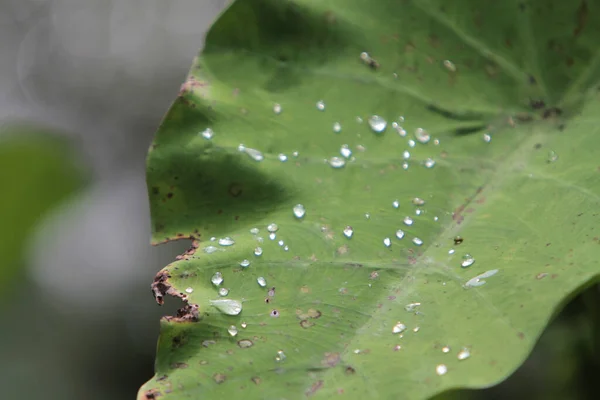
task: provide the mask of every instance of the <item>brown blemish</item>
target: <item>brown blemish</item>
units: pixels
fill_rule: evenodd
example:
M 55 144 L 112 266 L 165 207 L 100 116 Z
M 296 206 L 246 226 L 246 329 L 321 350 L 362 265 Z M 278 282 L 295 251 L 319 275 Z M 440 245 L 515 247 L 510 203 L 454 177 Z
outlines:
M 302 286 L 300 289 L 300 291 L 304 294 L 306 294 L 310 292 L 310 289 L 306 286 Z
M 227 378 L 228 377 L 224 374 L 220 373 L 215 373 L 213 376 L 214 381 L 218 384 L 220 384 L 224 382 Z
M 256 376 L 255 376 L 251 378 L 252 382 L 256 384 L 256 385 L 260 385 L 262 381 L 260 377 Z
M 577 10 L 576 17 L 576 27 L 573 32 L 574 37 L 577 37 L 581 33 L 585 26 L 587 21 L 588 9 L 587 0 L 582 0 Z
M 310 397 L 311 396 L 319 390 L 323 385 L 323 380 L 318 380 L 317 382 L 313 383 L 313 384 L 305 393 L 307 397 Z
M 185 306 L 177 310 L 176 316 L 167 316 L 163 317 L 165 321 L 178 323 L 185 322 L 197 322 L 199 319 L 199 309 L 198 305 L 194 304 L 186 304 Z
M 180 347 L 181 346 L 186 344 L 187 342 L 187 337 L 182 335 L 178 335 L 178 336 L 173 337 L 172 342 L 172 348 L 175 349 Z
M 164 305 L 164 296 L 168 294 L 175 297 L 181 297 L 181 295 L 166 281 L 171 277 L 166 270 L 161 271 L 155 276 L 154 281 L 151 285 L 151 289 L 154 296 L 156 302 L 160 305 Z
M 170 193 L 167 193 L 167 198 L 171 199 L 173 197 L 173 193 L 172 192 L 168 192 Z
M 517 335 L 519 338 L 520 339 L 524 339 L 525 336 L 523 332 L 518 332 Z
M 188 364 L 183 362 L 175 362 L 177 363 L 172 363 L 171 366 L 172 369 L 183 369 L 188 368 Z
M 240 196 L 242 193 L 243 189 L 242 184 L 238 183 L 234 183 L 230 184 L 228 191 L 231 196 L 236 197 Z
M 156 399 L 160 396 L 162 396 L 162 393 L 156 389 L 151 389 L 145 392 L 144 392 L 140 398 L 140 399 L 147 400 L 152 400 Z
M 152 186 L 152 193 L 155 195 L 159 194 L 159 192 L 160 192 L 158 187 L 154 186 L 153 188 Z
M 337 254 L 339 255 L 343 255 L 348 253 L 349 251 L 349 249 L 348 245 L 345 244 L 341 246 L 337 249 Z
M 322 366 L 333 367 L 337 366 L 341 359 L 340 355 L 341 354 L 337 353 L 328 352 L 324 354 L 325 357 L 321 362 Z
M 300 326 L 305 329 L 307 329 L 315 325 L 314 323 L 308 320 L 301 320 L 300 322 Z
M 345 369 L 345 373 L 348 375 L 350 375 L 355 374 L 356 370 L 351 366 L 347 366 Z

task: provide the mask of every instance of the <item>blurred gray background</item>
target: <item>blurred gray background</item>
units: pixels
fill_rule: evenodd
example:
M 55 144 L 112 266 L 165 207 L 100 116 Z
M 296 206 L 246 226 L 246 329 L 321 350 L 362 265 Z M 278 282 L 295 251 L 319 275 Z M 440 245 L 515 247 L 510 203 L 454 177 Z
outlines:
M 72 138 L 83 161 L 92 173 L 92 182 L 86 190 L 47 218 L 29 245 L 27 278 L 0 309 L 0 375 L 1 399 L 133 399 L 139 386 L 151 376 L 160 316 L 173 311 L 155 305 L 149 289 L 154 274 L 189 245 L 183 242 L 153 248 L 149 245 L 150 225 L 145 180 L 145 155 L 153 135 L 163 115 L 175 98 L 210 23 L 228 3 L 223 0 L 0 0 L 0 124 L 17 119 L 42 123 Z

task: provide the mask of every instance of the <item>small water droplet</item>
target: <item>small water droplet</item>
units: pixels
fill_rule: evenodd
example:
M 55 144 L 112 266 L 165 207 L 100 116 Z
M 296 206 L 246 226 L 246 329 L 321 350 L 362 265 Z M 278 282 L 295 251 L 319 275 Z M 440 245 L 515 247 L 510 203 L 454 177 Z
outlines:
M 433 145 L 437 145 L 436 146 L 440 144 L 440 140 L 438 139 L 434 139 L 433 143 L 435 144 Z
M 206 254 L 210 254 L 213 253 L 218 250 L 218 248 L 214 246 L 208 246 L 203 249 L 203 250 Z
M 279 228 L 277 224 L 273 223 L 272 223 L 267 226 L 267 230 L 272 233 L 277 232 Z
M 217 300 L 210 300 L 210 304 L 216 308 L 220 311 L 227 315 L 238 315 L 242 310 L 242 305 L 239 301 L 230 299 L 219 299 Z
M 226 238 L 222 238 L 218 240 L 219 245 L 224 246 L 230 246 L 234 244 L 235 244 L 235 242 L 232 238 L 228 237 L 224 237 Z
M 418 331 L 419 333 L 420 327 L 416 326 L 418 327 L 413 328 L 413 332 L 417 333 Z
M 406 325 L 400 322 L 398 322 L 393 326 L 392 331 L 395 334 L 404 332 L 406 329 Z
M 229 289 L 225 288 L 220 288 L 218 292 L 218 294 L 222 297 L 224 297 L 228 295 L 229 293 Z
M 276 238 L 276 234 L 273 232 L 272 231 L 269 235 L 269 239 L 271 240 L 275 240 Z
M 369 119 L 368 121 L 369 125 L 374 132 L 379 133 L 384 132 L 387 126 L 387 121 L 383 118 L 380 116 L 376 115 L 372 115 Z
M 416 146 L 416 142 L 414 140 L 410 139 L 409 139 L 407 143 L 408 143 L 409 147 L 414 148 Z
M 417 307 L 421 305 L 421 303 L 419 302 L 413 302 L 415 303 L 410 303 L 406 305 L 405 306 L 405 310 L 408 312 L 414 312 Z
M 194 289 L 191 287 L 189 287 L 185 289 L 186 293 L 190 294 L 192 293 Z
M 209 140 L 213 138 L 214 134 L 213 130 L 210 128 L 206 128 L 205 130 L 201 132 L 202 137 L 205 139 Z
M 442 352 L 444 353 L 448 353 L 450 352 L 450 348 L 449 346 L 446 346 L 442 347 Z
M 258 286 L 265 287 L 267 285 L 266 280 L 263 276 L 257 278 L 257 283 L 260 285 Z
M 326 106 L 323 100 L 319 100 L 316 104 L 316 108 L 320 111 L 324 111 Z
M 295 151 L 292 153 L 293 157 L 298 157 L 299 153 L 298 151 Z
M 483 138 L 484 142 L 489 143 L 491 142 L 492 138 L 490 134 L 486 133 L 484 135 L 483 133 Z
M 387 238 L 384 238 L 383 242 L 385 247 L 391 247 L 391 245 L 392 243 L 390 238 L 389 237 L 385 237 Z
M 470 357 L 470 353 L 469 349 L 465 348 L 463 348 L 457 355 L 458 360 L 464 360 Z
M 239 144 L 238 147 L 238 151 L 240 152 L 244 152 L 246 148 L 244 144 Z
M 293 207 L 293 213 L 296 218 L 300 219 L 304 217 L 306 212 L 305 209 L 305 208 L 302 204 L 298 204 Z
M 436 366 L 436 374 L 440 376 L 445 375 L 447 372 L 447 366 L 444 364 L 440 364 Z
M 232 325 L 228 328 L 228 333 L 233 337 L 234 337 L 238 334 L 238 330 L 236 326 Z
M 403 230 L 399 229 L 396 232 L 396 237 L 399 239 L 403 239 L 405 235 L 405 232 Z
M 488 278 L 496 274 L 499 270 L 497 269 L 492 269 L 494 270 L 489 270 L 483 273 L 472 278 L 468 281 L 465 283 L 464 287 L 468 289 L 468 288 L 481 286 L 485 284 L 486 282 L 484 279 Z
M 406 150 L 405 150 L 402 155 L 403 159 L 407 160 L 410 159 L 410 152 Z
M 365 218 L 366 219 L 370 219 L 371 216 L 370 213 L 366 213 L 364 214 Z
M 342 129 L 342 127 L 340 123 L 339 122 L 335 122 L 333 125 L 333 132 L 336 133 L 340 133 Z
M 555 151 L 549 151 L 548 156 L 547 162 L 550 163 L 552 163 L 558 160 L 559 156 L 558 155 Z
M 425 204 L 425 200 L 421 199 L 423 198 L 416 197 L 414 198 L 413 198 L 412 202 L 414 205 L 421 206 Z
M 244 151 L 249 157 L 256 161 L 262 161 L 264 158 L 263 154 L 259 150 L 250 148 L 245 148 Z
M 422 215 L 425 212 L 422 209 L 418 208 L 415 210 L 415 214 L 418 216 Z
M 427 131 L 422 128 L 417 128 L 414 133 L 416 140 L 423 144 L 425 144 L 429 142 L 431 138 L 431 137 Z
M 250 231 L 251 234 L 256 235 L 259 233 L 259 229 L 257 228 L 251 228 Z
M 221 272 L 215 272 L 215 274 L 211 277 L 211 281 L 214 285 L 219 286 L 223 281 L 224 280 L 222 275 Z
M 254 255 L 257 256 L 261 256 L 263 253 L 263 251 L 261 247 L 256 247 L 254 250 Z
M 462 257 L 461 266 L 461 267 L 466 268 L 472 266 L 475 261 L 475 259 L 470 254 L 466 254 Z
M 436 161 L 430 158 L 427 158 L 424 163 L 425 167 L 428 168 L 433 168 L 435 165 Z
M 417 237 L 416 237 L 412 239 L 413 244 L 415 244 L 417 246 L 421 246 L 423 244 L 423 240 Z
M 244 268 L 246 268 L 250 266 L 250 261 L 248 259 L 244 259 L 244 260 L 240 262 L 240 266 Z
M 448 252 L 448 254 L 454 254 L 455 253 L 455 249 L 450 249 Z
M 273 112 L 278 115 L 279 114 L 282 112 L 282 106 L 280 104 L 276 103 L 275 103 L 273 107 Z
M 346 161 L 342 158 L 334 156 L 329 159 L 328 162 L 330 166 L 337 169 L 337 168 L 341 168 L 345 166 Z
M 246 322 L 242 322 L 241 325 L 241 327 L 245 329 L 247 327 L 247 323 Z
M 279 246 L 283 246 L 284 245 L 284 241 L 283 240 L 279 240 L 278 243 Z
M 406 216 L 403 220 L 404 224 L 408 226 L 412 226 L 414 222 L 412 218 L 408 216 Z
M 402 168 L 405 170 L 407 170 L 409 168 L 409 164 L 407 162 L 403 162 L 402 164 Z
M 434 216 L 433 220 L 435 221 L 433 222 L 438 222 L 439 221 L 439 217 L 438 216 Z
M 283 162 L 287 161 L 288 157 L 285 154 L 281 153 L 278 155 L 278 159 L 282 162 Z
M 277 362 L 281 362 L 285 360 L 287 358 L 285 354 L 282 350 L 278 350 L 280 351 L 277 351 L 277 355 L 276 355 L 275 359 Z
M 345 158 L 349 158 L 352 154 L 352 152 L 347 144 L 343 144 L 340 149 L 340 154 Z
M 351 226 L 347 226 L 343 229 L 343 233 L 345 237 L 350 238 L 352 237 L 354 232 L 352 227 Z
M 394 200 L 392 203 L 392 206 L 397 209 L 398 207 L 399 209 L 400 204 L 398 200 Z
M 284 251 L 289 251 L 289 247 L 287 245 L 285 246 L 284 247 Z
M 448 60 L 444 60 L 443 63 L 444 67 L 451 72 L 456 72 L 457 69 L 455 65 L 452 61 Z

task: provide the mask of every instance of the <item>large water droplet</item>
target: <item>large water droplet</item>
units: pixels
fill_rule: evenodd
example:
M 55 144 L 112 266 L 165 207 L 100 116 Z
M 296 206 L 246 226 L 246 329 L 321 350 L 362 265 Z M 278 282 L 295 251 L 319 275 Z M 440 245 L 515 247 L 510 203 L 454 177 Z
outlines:
M 246 268 L 250 266 L 250 261 L 248 259 L 244 259 L 244 260 L 240 262 L 240 266 L 244 268 Z
M 220 288 L 218 292 L 221 297 L 224 297 L 228 295 L 229 293 L 229 289 L 225 288 Z
M 224 237 L 226 238 L 222 238 L 218 240 L 219 245 L 224 246 L 230 246 L 234 244 L 235 242 L 232 238 L 228 237 Z
M 406 325 L 400 322 L 398 322 L 393 326 L 392 331 L 395 334 L 404 332 L 406 329 Z
M 425 200 L 421 199 L 423 198 L 416 197 L 414 198 L 413 198 L 412 202 L 414 205 L 421 206 L 425 204 Z
M 285 154 L 281 153 L 278 155 L 278 159 L 282 162 L 283 162 L 287 161 L 288 157 Z
M 273 107 L 273 112 L 278 115 L 279 114 L 282 112 L 282 106 L 280 104 L 276 103 L 275 103 Z
M 238 346 L 243 349 L 246 348 L 252 347 L 253 346 L 253 342 L 251 340 L 247 339 L 243 339 L 238 341 Z
M 391 245 L 392 243 L 390 238 L 389 237 L 385 237 L 387 238 L 384 238 L 383 242 L 385 247 L 391 247 Z
M 281 362 L 285 360 L 287 358 L 285 354 L 282 350 L 278 350 L 280 351 L 277 351 L 277 355 L 276 355 L 275 359 L 277 362 Z
M 464 287 L 467 288 L 476 287 L 484 285 L 486 282 L 484 279 L 488 278 L 496 274 L 499 270 L 497 269 L 492 269 L 494 270 L 489 270 L 483 273 L 472 278 L 468 281 L 465 283 Z
M 416 237 L 412 239 L 413 244 L 417 245 L 415 246 L 419 246 L 423 245 L 423 240 L 417 237 Z
M 215 300 L 210 300 L 210 304 L 225 314 L 230 315 L 239 315 L 242 310 L 242 305 L 239 301 L 231 299 L 219 299 Z
M 408 216 L 406 216 L 403 220 L 404 224 L 408 226 L 414 225 L 413 224 L 414 222 L 412 218 Z
M 376 115 L 372 115 L 369 119 L 368 121 L 369 125 L 374 132 L 379 133 L 383 132 L 386 129 L 387 125 L 387 121 L 383 118 L 380 116 Z
M 256 247 L 254 251 L 254 255 L 257 256 L 261 256 L 263 253 L 263 251 L 261 247 Z
M 346 162 L 345 161 L 343 158 L 337 157 L 333 156 L 335 157 L 331 157 L 328 161 L 329 165 L 334 168 L 340 168 L 344 167 Z
M 238 334 L 238 330 L 236 326 L 232 325 L 228 328 L 228 333 L 233 337 L 234 337 Z
M 347 144 L 343 144 L 340 149 L 340 154 L 345 158 L 349 158 L 352 154 L 352 152 Z
M 277 232 L 279 228 L 277 224 L 276 223 L 272 223 L 267 226 L 267 230 L 272 233 Z
M 221 272 L 215 272 L 215 274 L 211 277 L 211 281 L 214 285 L 219 286 L 223 281 L 224 280 L 222 275 Z
M 335 122 L 333 125 L 333 132 L 336 133 L 340 133 L 342 129 L 342 127 L 340 123 L 339 122 Z
M 399 239 L 403 239 L 405 235 L 405 232 L 403 230 L 399 229 L 396 232 L 396 237 Z
M 205 130 L 201 132 L 202 137 L 205 139 L 209 140 L 213 138 L 214 134 L 213 130 L 210 128 L 206 128 Z
M 432 168 L 434 167 L 436 163 L 435 160 L 431 159 L 432 158 L 427 158 L 424 163 L 425 167 L 428 168 Z
M 351 226 L 347 226 L 343 229 L 343 233 L 345 237 L 350 238 L 352 237 L 354 232 L 352 227 Z
M 325 109 L 325 104 L 323 100 L 319 100 L 316 104 L 316 108 L 320 111 L 324 111 Z
M 422 128 L 417 128 L 415 131 L 415 136 L 416 140 L 423 144 L 427 143 L 430 141 L 431 137 L 427 131 Z
M 464 360 L 470 357 L 470 353 L 469 349 L 465 348 L 463 348 L 457 355 L 458 360 Z
M 300 219 L 304 217 L 306 212 L 305 209 L 305 208 L 302 204 L 298 204 L 293 207 L 293 213 L 296 218 Z
M 215 252 L 219 249 L 217 247 L 213 246 L 208 246 L 203 249 L 203 250 L 205 253 L 210 254 Z
M 461 267 L 466 268 L 472 266 L 475 261 L 475 259 L 470 254 L 466 254 L 462 257 L 461 266 Z
M 440 376 L 445 375 L 447 372 L 447 366 L 444 364 L 440 364 L 436 366 L 436 374 Z
M 264 158 L 263 153 L 258 150 L 250 148 L 244 148 L 244 152 L 251 158 L 256 161 L 262 161 Z
M 260 285 L 258 286 L 265 287 L 267 285 L 266 280 L 263 276 L 257 278 L 257 283 Z

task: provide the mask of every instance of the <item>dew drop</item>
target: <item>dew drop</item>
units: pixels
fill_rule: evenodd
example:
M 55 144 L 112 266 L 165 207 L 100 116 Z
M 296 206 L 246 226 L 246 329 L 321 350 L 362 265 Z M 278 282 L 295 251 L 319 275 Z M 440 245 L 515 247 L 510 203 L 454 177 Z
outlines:
M 216 300 L 210 300 L 210 304 L 216 308 L 220 311 L 227 315 L 239 315 L 242 310 L 242 305 L 240 301 L 229 299 L 218 299 Z
M 439 217 L 438 216 L 434 216 L 433 220 L 435 221 L 433 222 L 438 222 L 439 221 Z
M 464 360 L 470 357 L 470 353 L 469 349 L 465 348 L 463 348 L 457 355 L 458 360 Z
M 415 244 L 417 246 L 421 246 L 423 244 L 423 240 L 417 237 L 416 237 L 412 239 L 413 244 Z
M 261 287 L 265 287 L 267 283 L 266 284 L 266 280 L 263 276 L 257 278 L 257 282 Z
M 213 138 L 214 134 L 213 130 L 210 128 L 206 128 L 205 130 L 201 132 L 202 137 L 207 140 L 209 140 Z
M 219 286 L 223 281 L 224 280 L 222 275 L 221 272 L 215 272 L 215 274 L 211 277 L 211 281 L 214 285 Z
M 351 226 L 347 226 L 343 229 L 343 233 L 345 237 L 350 238 L 352 237 L 354 232 L 352 227 Z
M 298 151 L 295 151 L 292 153 L 293 157 L 298 157 L 299 153 Z
M 234 337 L 238 334 L 238 330 L 236 326 L 232 325 L 228 328 L 228 333 L 233 337 Z
M 419 302 L 413 302 L 415 303 L 410 303 L 406 305 L 405 306 L 405 310 L 408 312 L 414 312 L 416 308 L 420 306 L 422 304 Z
M 486 282 L 484 279 L 488 278 L 496 274 L 499 270 L 497 269 L 492 269 L 494 270 L 489 270 L 483 273 L 472 278 L 468 281 L 465 283 L 464 287 L 468 289 L 468 288 L 481 286 L 485 284 Z
M 244 150 L 243 151 L 251 158 L 256 161 L 262 161 L 264 158 L 263 153 L 258 150 L 250 148 L 244 148 Z
M 447 366 L 444 364 L 440 364 L 436 366 L 436 374 L 440 376 L 445 375 L 447 372 Z
M 420 327 L 416 326 L 418 327 L 413 328 L 413 332 L 417 333 L 418 331 L 419 333 Z
M 279 114 L 282 112 L 282 106 L 280 104 L 276 103 L 275 103 L 273 107 L 273 112 L 278 115 Z
M 456 72 L 457 69 L 455 65 L 452 61 L 448 60 L 444 60 L 443 63 L 444 67 L 451 72 Z
M 267 230 L 272 233 L 277 232 L 279 228 L 277 224 L 273 223 L 272 223 L 267 226 Z
M 340 133 L 342 129 L 342 127 L 340 123 L 339 122 L 335 122 L 333 125 L 333 132 L 336 133 Z
M 218 240 L 219 245 L 224 246 L 230 246 L 234 244 L 235 244 L 235 242 L 232 238 L 228 237 L 226 237 Z
M 428 143 L 430 141 L 431 137 L 427 131 L 422 128 L 417 128 L 414 133 L 415 137 L 416 140 L 421 143 L 424 144 Z
M 364 215 L 366 220 L 370 219 L 371 216 L 370 213 L 365 213 Z
M 242 322 L 241 325 L 241 327 L 245 329 L 247 327 L 247 323 L 246 322 Z
M 559 156 L 558 155 L 555 151 L 549 151 L 548 156 L 547 162 L 550 163 L 552 163 L 558 160 Z
M 316 104 L 316 108 L 320 111 L 324 111 L 325 109 L 325 104 L 323 100 L 319 100 Z
M 402 167 L 405 171 L 406 170 L 409 168 L 409 164 L 407 162 L 403 162 Z
M 244 268 L 246 268 L 250 266 L 250 261 L 248 259 L 244 259 L 244 260 L 240 262 L 240 266 Z
M 399 239 L 403 239 L 405 235 L 405 232 L 403 230 L 399 229 L 396 232 L 396 237 Z
M 412 226 L 414 222 L 412 218 L 408 216 L 406 216 L 403 220 L 404 224 L 408 226 Z
M 428 168 L 433 168 L 435 165 L 436 161 L 430 158 L 427 158 L 424 163 L 425 167 Z
M 400 204 L 398 200 L 394 200 L 392 203 L 392 206 L 397 209 L 398 207 L 399 209 Z
M 220 288 L 218 292 L 221 297 L 224 297 L 228 295 L 229 293 L 229 289 L 225 288 Z
M 343 144 L 340 149 L 340 153 L 343 157 L 347 159 L 348 158 L 352 155 L 352 152 L 347 144 Z
M 387 124 L 386 120 L 380 116 L 376 115 L 372 115 L 368 120 L 369 125 L 374 132 L 379 133 L 380 133 L 386 130 Z
M 293 207 L 293 213 L 296 218 L 300 219 L 304 217 L 306 212 L 305 209 L 305 208 L 302 204 L 298 204 Z
M 217 251 L 218 250 L 217 247 L 213 246 L 208 246 L 203 249 L 203 251 L 207 254 L 211 254 Z
M 257 256 L 261 256 L 263 253 L 263 251 L 261 247 L 256 247 L 254 250 L 254 255 Z
M 465 268 L 469 267 L 474 264 L 475 260 L 470 254 L 466 254 L 462 257 L 461 266 L 461 267 Z
M 415 210 L 415 214 L 418 216 L 422 215 L 425 212 L 422 209 L 418 208 Z
M 246 148 L 244 144 L 239 144 L 238 147 L 238 151 L 241 152 L 245 152 Z
M 402 155 L 403 159 L 407 160 L 410 159 L 410 152 L 405 150 Z
M 446 346 L 442 347 L 442 352 L 444 353 L 448 353 L 450 352 L 450 348 L 449 346 Z
M 448 252 L 448 254 L 454 254 L 455 253 L 455 249 L 450 249 Z
M 484 135 L 483 133 L 483 138 L 484 142 L 489 143 L 491 142 L 492 138 L 490 134 L 485 133 Z
M 400 322 L 398 322 L 393 326 L 392 331 L 395 334 L 404 332 L 406 330 L 406 326 L 402 323 Z
M 251 228 L 249 232 L 254 235 L 257 235 L 259 233 L 259 229 L 257 228 Z
M 416 197 L 414 198 L 413 198 L 412 202 L 414 205 L 421 206 L 425 204 L 425 200 L 421 199 L 423 198 Z
M 284 251 L 289 251 L 289 248 L 286 244 L 284 247 Z
M 276 238 L 276 234 L 273 232 L 272 231 L 269 235 L 269 239 L 271 240 L 275 240 Z
M 287 358 L 285 354 L 282 350 L 278 350 L 280 351 L 277 351 L 277 354 L 275 358 L 275 361 L 280 362 L 282 362 Z
M 284 245 L 284 241 L 283 240 L 279 240 L 278 243 L 279 246 L 283 246 Z
M 281 153 L 278 155 L 278 159 L 282 162 L 283 162 L 287 161 L 288 157 L 285 154 Z
M 416 142 L 414 140 L 410 139 L 409 139 L 407 143 L 408 143 L 409 147 L 414 148 L 416 146 Z
M 392 243 L 390 238 L 389 237 L 385 237 L 387 238 L 384 238 L 383 242 L 385 247 L 386 247 L 390 248 Z
M 238 346 L 243 349 L 244 348 L 248 348 L 253 346 L 253 342 L 251 340 L 247 339 L 243 339 L 238 341 Z
M 186 293 L 190 294 L 192 293 L 194 289 L 191 287 L 189 287 L 185 289 Z
M 346 162 L 343 158 L 337 157 L 333 156 L 335 157 L 331 157 L 328 161 L 329 165 L 333 168 L 340 168 L 344 167 Z

